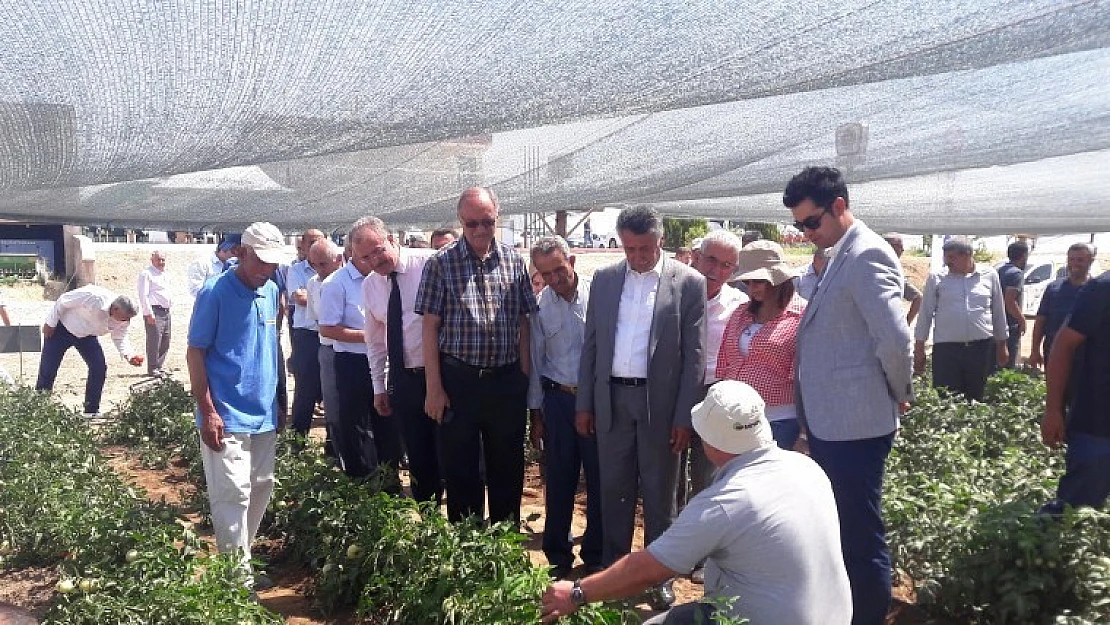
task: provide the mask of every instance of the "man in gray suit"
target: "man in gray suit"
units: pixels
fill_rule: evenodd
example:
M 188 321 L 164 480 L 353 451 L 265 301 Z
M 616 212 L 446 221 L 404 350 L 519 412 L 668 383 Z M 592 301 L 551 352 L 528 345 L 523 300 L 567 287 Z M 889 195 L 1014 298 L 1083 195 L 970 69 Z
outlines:
M 642 491 L 646 545 L 668 529 L 675 515 L 674 497 L 680 453 L 688 446 L 691 432 L 690 408 L 699 400 L 705 366 L 705 332 L 706 286 L 702 275 L 662 254 L 663 234 L 662 221 L 656 211 L 648 207 L 632 207 L 620 212 L 616 226 L 627 259 L 596 272 L 591 286 L 579 375 L 576 408 L 576 428 L 583 437 L 596 433 L 599 449 L 604 564 L 608 566 L 631 551 L 638 489 Z M 653 606 L 662 610 L 675 601 L 670 581 L 657 587 L 652 599 Z
M 901 302 L 904 279 L 897 259 L 888 243 L 850 213 L 847 187 L 838 169 L 810 166 L 789 181 L 782 201 L 792 211 L 796 226 L 816 246 L 829 249 L 829 260 L 798 329 L 796 359 L 796 406 L 807 427 L 811 457 L 822 467 L 830 479 L 839 512 L 843 553 L 853 596 L 853 624 L 883 624 L 891 597 L 890 561 L 881 513 L 883 470 L 900 418 L 912 398 L 912 341 Z

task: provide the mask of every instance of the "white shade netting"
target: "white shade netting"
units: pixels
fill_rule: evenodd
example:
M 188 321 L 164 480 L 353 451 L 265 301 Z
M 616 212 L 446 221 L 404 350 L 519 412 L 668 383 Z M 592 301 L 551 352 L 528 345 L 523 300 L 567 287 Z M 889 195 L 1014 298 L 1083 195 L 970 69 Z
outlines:
M 379 214 L 398 226 L 449 222 L 458 191 L 469 184 L 490 184 L 499 191 L 506 214 L 652 203 L 666 214 L 785 221 L 779 195 L 787 179 L 807 164 L 838 164 L 850 178 L 855 210 L 875 227 L 913 232 L 1064 232 L 1110 230 L 1110 2 L 843 2 L 773 1 L 754 3 L 628 1 L 537 3 L 442 1 L 153 2 L 28 0 L 0 5 L 0 212 L 0 217 L 25 221 L 192 228 L 236 227 L 263 218 L 291 230 L 308 226 L 341 227 L 363 214 Z

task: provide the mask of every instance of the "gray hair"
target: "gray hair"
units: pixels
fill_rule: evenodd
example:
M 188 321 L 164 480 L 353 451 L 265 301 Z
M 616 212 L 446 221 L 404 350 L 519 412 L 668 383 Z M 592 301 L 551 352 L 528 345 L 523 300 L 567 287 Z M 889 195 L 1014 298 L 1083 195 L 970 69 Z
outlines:
M 743 242 L 738 236 L 730 231 L 724 229 L 720 229 L 710 232 L 702 238 L 699 246 L 697 249 L 699 252 L 704 253 L 709 244 L 715 244 L 721 245 L 730 248 L 738 258 L 740 252 L 743 247 Z
M 354 241 L 357 236 L 361 234 L 362 231 L 367 229 L 372 231 L 384 240 L 388 239 L 390 235 L 383 221 L 379 218 L 372 216 L 365 216 L 354 222 L 349 230 L 347 238 L 348 244 Z
M 616 226 L 618 233 L 626 230 L 635 235 L 651 234 L 662 238 L 664 231 L 661 217 L 657 210 L 647 205 L 639 205 L 623 209 L 618 216 Z
M 895 232 L 891 232 L 883 235 L 883 239 L 889 243 L 893 244 L 894 241 L 900 244 L 904 244 L 902 234 Z
M 156 257 L 158 258 L 165 259 L 167 258 L 166 254 L 163 250 L 159 249 L 154 249 L 151 253 L 152 258 Z
M 943 244 L 942 249 L 943 252 L 955 252 L 964 255 L 972 255 L 975 251 L 969 242 L 958 239 L 951 239 Z
M 119 296 L 112 302 L 111 306 L 116 307 L 129 316 L 134 317 L 137 313 L 137 307 L 131 299 L 125 296 Z
M 330 238 L 325 237 L 314 242 L 310 247 L 308 253 L 311 254 L 312 249 L 319 248 L 323 248 L 324 252 L 331 258 L 339 257 L 344 251 Z
M 566 259 L 570 259 L 570 250 L 569 246 L 563 237 L 556 235 L 542 237 L 535 242 L 532 247 L 530 253 L 530 257 L 534 260 L 537 254 L 548 255 L 555 251 L 560 251 Z
M 1097 255 L 1097 248 L 1093 244 L 1086 242 L 1077 242 L 1068 247 L 1068 252 L 1077 251 L 1083 251 L 1089 254 L 1093 258 Z

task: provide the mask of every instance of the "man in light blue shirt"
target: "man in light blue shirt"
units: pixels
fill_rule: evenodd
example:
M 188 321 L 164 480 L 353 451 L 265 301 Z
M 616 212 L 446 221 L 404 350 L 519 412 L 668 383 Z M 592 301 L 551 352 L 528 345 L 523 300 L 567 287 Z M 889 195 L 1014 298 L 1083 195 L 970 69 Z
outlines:
M 290 323 L 291 367 L 296 384 L 291 416 L 293 429 L 304 436 L 308 434 L 316 404 L 322 399 L 318 353 L 320 344 L 317 323 L 308 313 L 307 283 L 316 273 L 306 259 L 309 248 L 317 241 L 325 237 L 320 230 L 310 229 L 303 233 L 298 244 L 298 255 L 300 259 L 289 267 L 286 278 L 286 294 L 292 310 Z
M 574 271 L 575 258 L 562 236 L 542 237 L 531 249 L 531 262 L 547 285 L 538 296 L 539 310 L 530 316 L 533 365 L 529 377 L 528 406 L 531 419 L 531 439 L 533 446 L 546 450 L 544 552 L 556 578 L 566 577 L 573 566 L 574 556 L 569 536 L 580 467 L 585 471 L 587 490 L 587 525 L 580 550 L 580 554 L 588 572 L 600 571 L 602 556 L 600 490 L 596 436 L 581 437 L 575 430 L 575 401 L 590 282 Z
M 277 327 L 278 319 L 278 289 L 270 278 L 285 254 L 281 233 L 271 223 L 259 222 L 248 227 L 237 250 L 239 262 L 234 271 L 228 271 L 205 283 L 198 293 L 190 323 L 186 356 L 192 392 L 197 402 L 197 426 L 203 443 L 201 450 L 217 547 L 222 552 L 240 551 L 248 584 L 259 590 L 270 583 L 260 576 L 255 578 L 250 569 L 251 547 L 272 492 L 277 431 L 282 427 L 277 403 L 278 367 Z

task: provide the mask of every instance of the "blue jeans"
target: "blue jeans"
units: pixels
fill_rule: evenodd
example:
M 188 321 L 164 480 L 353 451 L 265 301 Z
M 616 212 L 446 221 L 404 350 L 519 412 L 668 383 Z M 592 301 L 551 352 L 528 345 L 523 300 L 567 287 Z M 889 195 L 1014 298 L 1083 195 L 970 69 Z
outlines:
M 800 425 L 797 419 L 784 419 L 782 420 L 769 421 L 773 438 L 779 447 L 789 451 L 793 451 L 796 442 L 800 435 Z
M 809 438 L 810 456 L 825 472 L 831 482 L 840 521 L 841 545 L 853 599 L 853 625 L 880 625 L 884 623 L 891 599 L 891 564 L 882 517 L 881 501 L 886 458 L 891 450 L 894 434 L 868 439 L 844 441 L 825 441 L 814 436 L 811 431 Z
M 290 336 L 292 349 L 292 371 L 296 383 L 292 411 L 292 427 L 298 434 L 307 435 L 310 429 L 316 403 L 322 399 L 321 384 L 321 374 L 319 360 L 319 336 L 316 330 L 301 328 L 292 328 Z
M 88 376 L 85 389 L 84 412 L 89 413 L 99 412 L 101 398 L 106 379 L 107 367 L 104 354 L 97 336 L 76 337 L 59 321 L 52 336 L 44 340 L 35 390 L 52 390 L 62 360 L 69 348 L 75 347 L 88 367 Z
M 574 426 L 575 396 L 562 390 L 550 389 L 544 391 L 544 442 L 546 454 L 545 523 L 542 547 L 548 561 L 552 566 L 572 567 L 574 559 L 571 543 L 567 540 L 571 527 L 580 469 L 585 473 L 586 489 L 586 527 L 579 554 L 586 566 L 600 566 L 602 559 L 602 523 L 597 441 L 596 435 L 586 438 L 579 436 Z
M 1074 507 L 1085 506 L 1101 508 L 1110 496 L 1110 439 L 1072 431 L 1067 433 L 1066 470 L 1059 482 L 1056 499 L 1042 507 L 1042 513 L 1061 514 L 1065 503 Z

